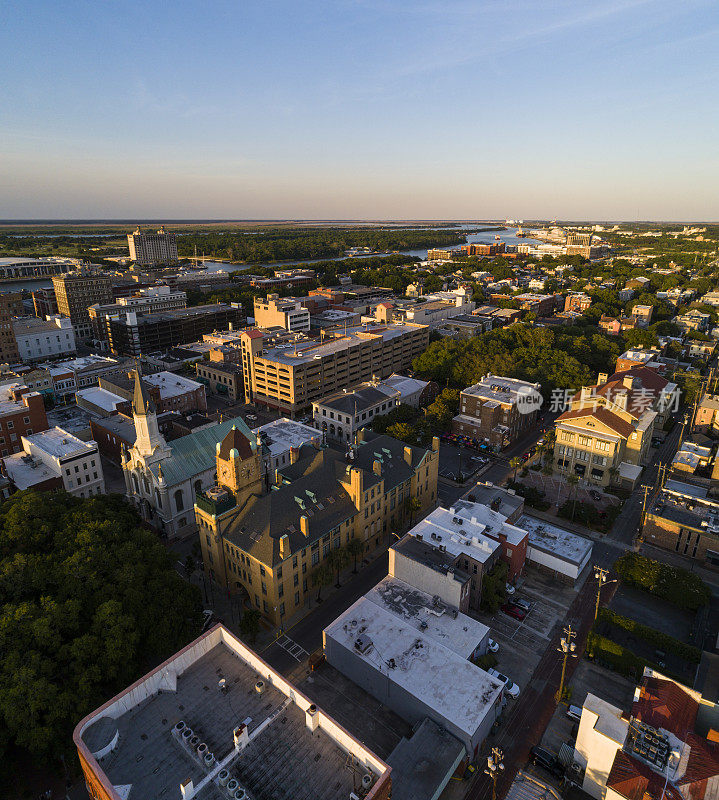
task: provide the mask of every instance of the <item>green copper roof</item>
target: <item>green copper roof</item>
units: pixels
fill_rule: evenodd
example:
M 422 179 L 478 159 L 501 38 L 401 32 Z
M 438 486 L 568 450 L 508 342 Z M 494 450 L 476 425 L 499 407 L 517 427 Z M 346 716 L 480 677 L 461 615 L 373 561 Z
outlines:
M 248 438 L 254 451 L 256 450 L 256 436 L 241 417 L 225 420 L 225 421 L 210 428 L 203 429 L 168 443 L 171 449 L 171 456 L 161 462 L 162 474 L 167 484 L 171 486 L 193 478 L 200 473 L 215 467 L 216 461 L 216 444 L 222 441 L 226 435 L 234 426 Z M 157 464 L 152 469 L 153 474 L 157 475 Z

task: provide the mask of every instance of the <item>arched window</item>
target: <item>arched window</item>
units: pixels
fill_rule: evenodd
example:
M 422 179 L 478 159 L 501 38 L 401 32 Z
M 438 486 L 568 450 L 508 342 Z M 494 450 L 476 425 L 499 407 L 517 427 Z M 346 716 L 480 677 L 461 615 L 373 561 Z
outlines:
M 183 495 L 182 490 L 178 489 L 174 494 L 174 497 L 176 506 L 176 510 L 179 512 L 183 510 L 184 506 Z
M 155 489 L 155 494 L 157 506 L 160 509 L 162 509 L 162 501 L 160 493 L 158 489 Z
M 202 485 L 201 480 L 198 479 L 195 483 L 194 485 L 195 493 L 197 494 L 201 493 L 202 489 Z
M 132 479 L 134 488 L 134 492 L 139 493 L 139 485 L 137 476 L 134 472 L 132 475 Z

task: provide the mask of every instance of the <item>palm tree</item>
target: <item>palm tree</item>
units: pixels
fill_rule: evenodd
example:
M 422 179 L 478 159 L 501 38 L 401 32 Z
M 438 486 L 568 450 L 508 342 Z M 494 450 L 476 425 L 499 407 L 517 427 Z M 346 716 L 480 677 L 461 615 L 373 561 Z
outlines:
M 313 572 L 311 577 L 312 585 L 318 587 L 318 593 L 316 598 L 316 602 L 321 602 L 321 591 L 323 587 L 329 585 L 333 578 L 333 571 L 327 562 L 319 565 Z
M 570 496 L 574 492 L 574 501 L 573 501 L 571 518 L 572 522 L 574 519 L 577 497 L 577 490 L 579 481 L 579 477 L 575 474 L 571 474 L 567 476 L 567 482 L 570 486 Z
M 513 482 L 516 482 L 517 473 L 518 469 L 522 466 L 523 463 L 520 457 L 515 456 L 509 461 L 509 465 L 512 470 L 513 468 Z
M 348 553 L 354 560 L 353 573 L 357 574 L 357 561 L 364 553 L 364 546 L 363 542 L 356 538 L 352 538 L 347 545 L 346 549 Z
M 405 511 L 409 514 L 410 518 L 410 526 L 414 524 L 414 518 L 415 514 L 421 507 L 421 501 L 416 497 L 407 497 L 405 501 Z
M 336 572 L 336 588 L 340 588 L 340 572 L 349 562 L 350 556 L 346 549 L 341 547 L 331 550 L 327 559 L 327 564 L 329 568 Z

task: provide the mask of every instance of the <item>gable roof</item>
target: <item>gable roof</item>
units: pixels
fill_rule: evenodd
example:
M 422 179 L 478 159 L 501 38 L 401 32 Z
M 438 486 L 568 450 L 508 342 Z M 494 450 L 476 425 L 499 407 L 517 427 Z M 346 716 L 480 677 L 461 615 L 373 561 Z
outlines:
M 594 408 L 588 406 L 584 408 L 566 411 L 557 418 L 556 422 L 560 422 L 589 417 L 593 417 L 616 433 L 624 438 L 628 438 L 635 428 L 628 422 L 620 417 L 616 414 L 601 406 Z
M 253 435 L 249 428 L 240 416 L 213 426 L 199 430 L 181 438 L 168 443 L 171 450 L 170 456 L 160 462 L 163 476 L 169 486 L 189 480 L 210 469 L 214 469 L 216 462 L 216 446 L 234 426 L 251 440 Z M 157 476 L 159 466 L 155 464 L 150 469 Z
M 643 365 L 635 365 L 625 371 L 616 372 L 609 377 L 608 382 L 617 381 L 621 381 L 626 376 L 630 376 L 638 378 L 641 383 L 641 387 L 649 390 L 660 392 L 668 386 L 670 382 L 654 369 L 649 368 Z

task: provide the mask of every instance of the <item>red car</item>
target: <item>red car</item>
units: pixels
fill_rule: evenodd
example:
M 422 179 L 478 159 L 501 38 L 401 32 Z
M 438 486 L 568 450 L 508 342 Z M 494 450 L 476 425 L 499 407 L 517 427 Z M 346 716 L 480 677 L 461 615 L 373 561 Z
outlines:
M 521 621 L 524 620 L 527 615 L 527 611 L 511 603 L 507 603 L 501 606 L 501 610 L 507 615 Z

